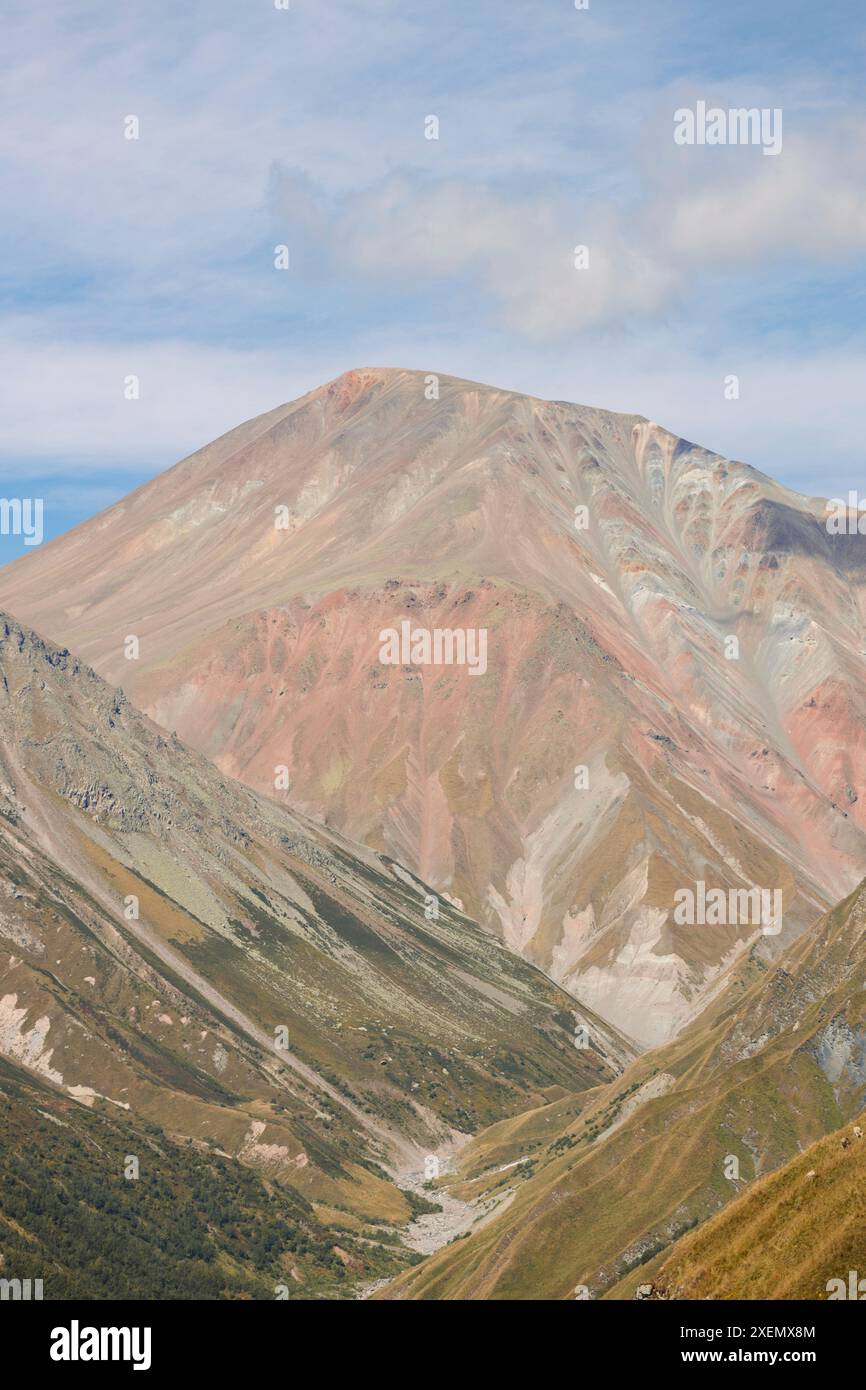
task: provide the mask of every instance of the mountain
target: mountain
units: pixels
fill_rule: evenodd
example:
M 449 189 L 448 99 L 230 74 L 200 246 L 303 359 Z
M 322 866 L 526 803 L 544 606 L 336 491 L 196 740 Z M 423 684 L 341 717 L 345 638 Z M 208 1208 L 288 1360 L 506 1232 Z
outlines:
M 583 1003 L 647 1046 L 670 1040 L 721 989 L 730 966 L 758 937 L 771 956 L 858 882 L 866 862 L 866 651 L 863 536 L 830 534 L 821 505 L 642 419 L 407 370 L 356 370 L 228 433 L 97 517 L 0 571 L 0 602 L 49 636 L 73 648 L 156 720 L 235 777 L 400 863 L 570 990 Z M 707 889 L 778 891 L 784 928 L 777 940 L 752 919 L 690 926 L 672 918 L 677 892 Z M 382 661 L 383 633 L 414 629 L 486 633 L 486 668 Z
M 829 1135 L 730 1204 L 725 1211 L 697 1231 L 678 1242 L 653 1279 L 650 1298 L 801 1300 L 866 1298 L 866 1144 L 863 1140 L 865 1116 L 858 1123 Z
M 838 1174 L 830 1162 L 813 1192 L 814 1209 L 805 1210 L 802 1184 L 817 1162 L 811 1146 L 819 1142 L 821 1164 L 840 1139 L 825 1139 L 844 1124 L 848 1133 L 866 1104 L 866 881 L 771 965 L 753 949 L 709 1008 L 673 1042 L 638 1059 L 623 1075 L 602 1088 L 555 1101 L 488 1127 L 460 1154 L 457 1174 L 442 1179 L 450 1196 L 471 1204 L 478 1217 L 490 1206 L 494 1213 L 467 1236 L 391 1282 L 376 1297 L 392 1299 L 512 1299 L 633 1298 L 640 1284 L 651 1283 L 677 1297 L 699 1296 L 798 1297 L 824 1273 L 825 1263 L 854 1257 L 852 1211 L 833 1205 L 855 1186 L 863 1155 Z M 768 1228 L 802 1257 L 785 1268 L 760 1249 L 752 1250 L 739 1276 L 732 1263 L 752 1232 L 762 1237 L 765 1210 Z M 828 1225 L 805 1265 L 801 1249 L 809 1229 L 819 1230 L 820 1211 Z
M 532 967 L 388 857 L 356 846 L 224 777 L 203 757 L 160 730 L 76 657 L 0 614 L 0 1097 L 6 1107 L 0 1223 L 21 1237 L 21 1221 L 4 1202 L 29 1181 L 61 1203 L 56 1167 L 35 1152 L 62 1154 L 64 1171 L 82 1145 L 88 1154 L 75 1179 L 92 1196 L 97 1170 L 93 1152 L 140 1154 L 157 1188 L 150 1238 L 175 1189 L 189 1214 L 190 1247 L 225 1266 L 207 1230 L 203 1189 L 213 1186 L 215 1208 L 236 1214 L 256 1251 L 270 1219 L 286 1222 L 314 1265 L 300 1283 L 333 1278 L 334 1226 L 352 1269 L 378 1274 L 398 1257 L 387 1247 L 418 1205 L 409 1185 L 431 1150 L 448 1154 L 476 1129 L 558 1094 L 603 1085 L 633 1059 L 635 1048 Z M 23 1168 L 10 1135 L 24 1132 L 27 1109 L 46 1117 L 51 1144 L 29 1142 Z M 241 1261 L 228 1289 L 260 1290 L 274 1260 L 263 1255 L 258 1266 Z M 115 1166 L 107 1173 L 122 1243 L 124 1177 Z M 239 1163 L 258 1172 L 269 1187 L 230 1176 Z M 82 1273 L 83 1289 L 103 1287 L 92 1270 Z M 77 1266 L 71 1255 L 58 1280 Z

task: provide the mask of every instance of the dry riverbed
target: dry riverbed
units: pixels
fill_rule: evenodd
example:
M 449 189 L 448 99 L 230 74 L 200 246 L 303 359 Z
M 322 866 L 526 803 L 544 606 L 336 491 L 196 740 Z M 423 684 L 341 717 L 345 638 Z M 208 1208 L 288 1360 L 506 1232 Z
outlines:
M 467 1203 L 448 1190 L 447 1180 L 450 1175 L 456 1178 L 455 1148 L 451 1146 L 437 1154 L 440 1164 L 440 1185 L 429 1185 L 423 1168 L 403 1170 L 399 1175 L 399 1187 L 441 1207 L 441 1211 L 415 1216 L 401 1233 L 403 1243 L 418 1254 L 429 1256 L 458 1237 L 479 1228 L 511 1203 L 514 1193 L 510 1188 L 489 1198 Z M 358 1298 L 368 1299 L 392 1281 L 388 1279 L 380 1279 L 363 1286 L 358 1292 Z

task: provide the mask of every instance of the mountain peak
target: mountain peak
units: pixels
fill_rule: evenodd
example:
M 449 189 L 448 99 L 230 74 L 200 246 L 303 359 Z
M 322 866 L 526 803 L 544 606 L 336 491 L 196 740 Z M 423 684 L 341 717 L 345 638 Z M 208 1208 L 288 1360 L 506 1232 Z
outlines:
M 470 378 L 465 378 L 430 368 L 417 368 L 370 366 L 349 369 L 320 386 L 314 388 L 299 399 L 304 401 L 321 397 L 346 396 L 355 397 L 379 387 L 393 391 L 406 390 L 417 394 L 429 403 L 439 399 L 444 391 L 460 394 L 469 393 L 533 403 L 539 406 L 554 406 L 573 411 L 593 411 L 662 428 L 644 417 L 627 412 L 619 412 L 586 405 L 570 400 L 541 397 L 509 387 L 504 387 Z

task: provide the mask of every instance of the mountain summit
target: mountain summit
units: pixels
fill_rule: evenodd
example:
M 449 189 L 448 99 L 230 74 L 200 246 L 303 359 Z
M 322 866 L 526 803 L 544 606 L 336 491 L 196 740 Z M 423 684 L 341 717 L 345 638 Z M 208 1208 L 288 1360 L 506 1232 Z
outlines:
M 628 1034 L 650 1044 L 668 1039 L 704 1005 L 732 961 L 759 938 L 771 954 L 859 881 L 866 858 L 866 638 L 863 615 L 866 538 L 829 534 L 821 505 L 638 417 L 533 398 L 433 373 L 365 368 L 348 374 L 223 436 L 82 526 L 16 562 L 0 574 L 0 602 L 40 630 L 73 648 L 161 724 L 213 759 L 223 771 L 403 863 Z M 778 893 L 779 922 L 677 920 L 678 893 Z M 460 645 L 484 632 L 485 671 L 460 660 Z M 385 635 L 409 632 L 396 661 L 384 660 Z M 439 633 L 453 660 L 425 660 Z

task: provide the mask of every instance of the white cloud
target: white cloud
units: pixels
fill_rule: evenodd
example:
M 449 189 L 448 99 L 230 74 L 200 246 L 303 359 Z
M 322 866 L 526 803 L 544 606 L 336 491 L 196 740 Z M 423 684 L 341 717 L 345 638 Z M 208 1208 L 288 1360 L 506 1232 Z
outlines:
M 819 135 L 796 133 L 786 137 L 782 153 L 774 159 L 757 159 L 752 149 L 728 150 L 726 163 L 714 165 L 718 149 L 684 149 L 679 179 L 659 195 L 654 216 L 671 254 L 688 256 L 691 266 L 737 268 L 786 256 L 797 256 L 813 264 L 866 252 L 866 118 L 861 114 L 827 125 Z
M 534 341 L 563 339 L 588 329 L 656 318 L 671 305 L 685 304 L 699 287 L 701 274 L 741 276 L 763 266 L 773 269 L 794 257 L 806 270 L 866 254 L 866 117 L 853 115 L 814 133 L 788 132 L 781 154 L 766 160 L 757 148 L 676 147 L 657 120 L 658 159 L 645 161 L 641 196 L 616 203 L 606 198 L 569 199 L 546 186 L 531 193 L 463 179 L 432 179 L 406 173 L 387 177 L 362 190 L 328 201 L 308 178 L 277 171 L 272 180 L 273 203 L 301 246 L 315 224 L 315 255 L 328 257 L 330 274 L 359 286 L 366 281 L 390 288 L 401 282 L 418 294 L 456 283 L 485 296 L 499 320 L 510 330 Z M 589 247 L 589 268 L 576 271 L 572 253 L 576 244 Z
M 333 225 L 338 246 L 359 273 L 382 277 L 400 276 L 421 283 L 470 274 L 496 302 L 508 327 L 536 340 L 656 311 L 672 292 L 675 277 L 644 251 L 637 239 L 628 240 L 613 210 L 597 206 L 586 214 L 570 210 L 563 200 L 542 197 L 510 199 L 495 190 L 451 181 L 418 188 L 405 179 L 390 179 L 370 193 L 350 199 Z M 575 251 L 579 245 L 588 249 L 588 268 L 576 268 Z

